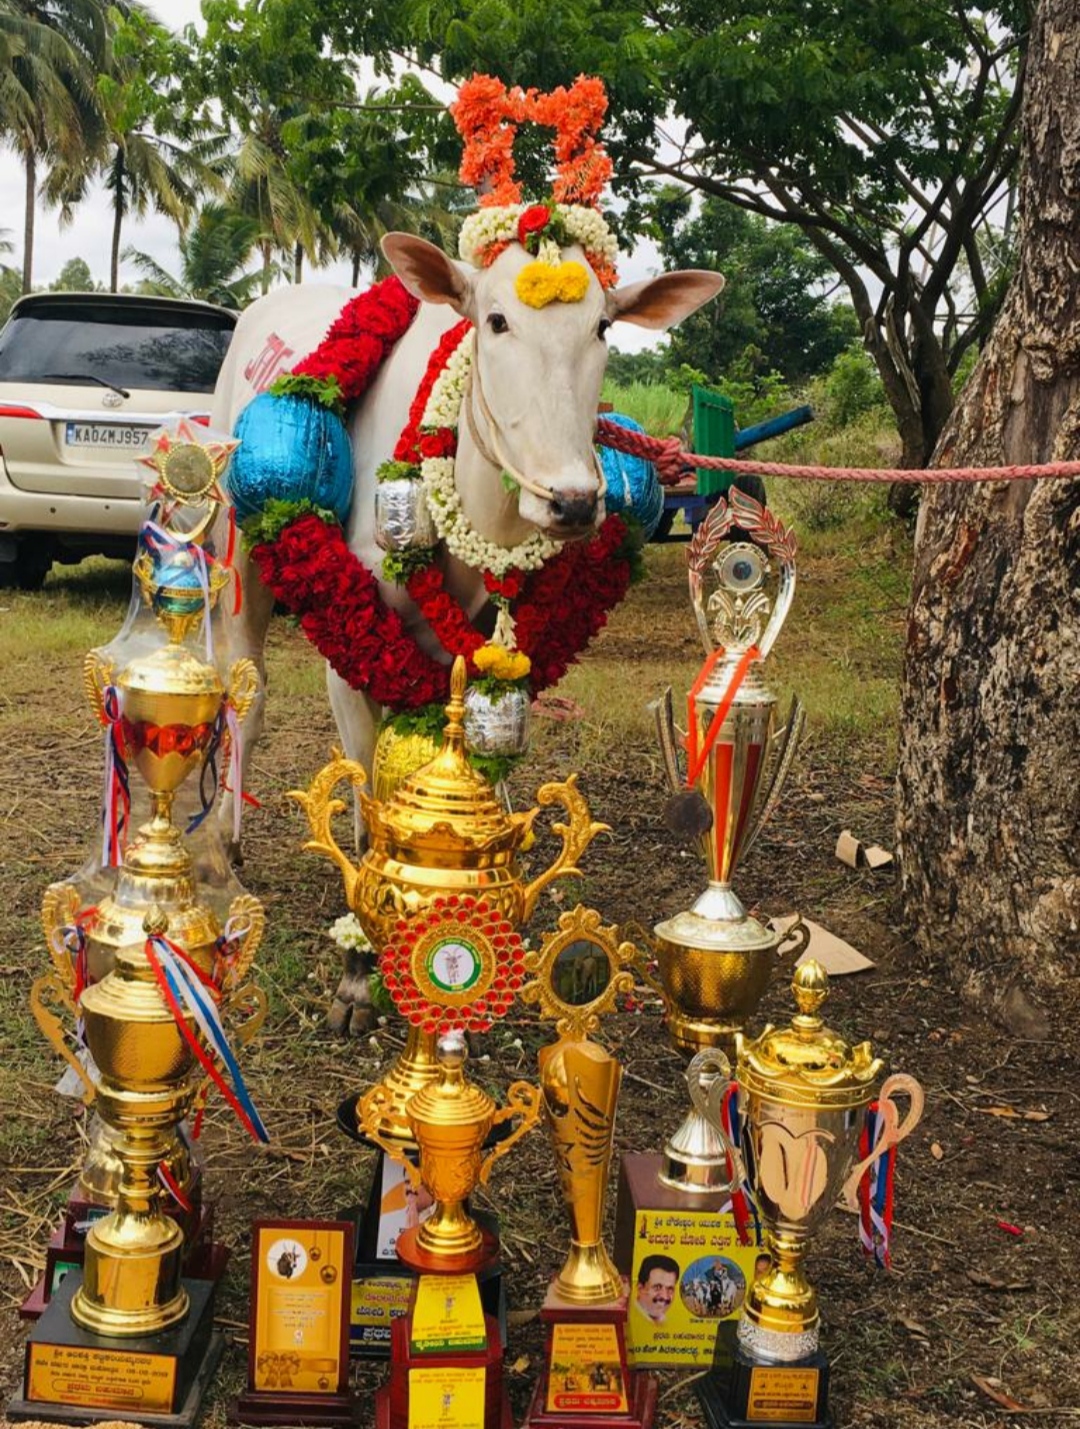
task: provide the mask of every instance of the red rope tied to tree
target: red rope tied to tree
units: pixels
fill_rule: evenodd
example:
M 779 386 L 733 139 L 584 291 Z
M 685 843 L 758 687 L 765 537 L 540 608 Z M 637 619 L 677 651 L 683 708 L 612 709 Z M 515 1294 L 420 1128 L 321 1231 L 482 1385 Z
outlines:
M 920 469 L 830 467 L 755 461 L 743 458 L 700 455 L 687 451 L 677 437 L 661 438 L 634 431 L 601 419 L 596 425 L 596 439 L 600 444 L 654 463 L 661 486 L 675 485 L 697 467 L 735 473 L 814 480 L 841 480 L 886 483 L 922 483 L 1026 480 L 1080 477 L 1080 461 L 994 467 Z

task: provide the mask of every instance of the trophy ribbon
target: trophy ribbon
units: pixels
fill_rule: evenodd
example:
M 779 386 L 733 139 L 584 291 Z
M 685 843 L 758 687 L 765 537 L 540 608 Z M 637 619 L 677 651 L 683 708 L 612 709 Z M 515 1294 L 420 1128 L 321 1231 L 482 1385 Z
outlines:
M 686 783 L 689 788 L 696 783 L 714 746 L 739 689 L 752 663 L 761 657 L 761 652 L 756 645 L 751 645 L 743 653 L 723 697 L 713 715 L 702 746 L 699 751 L 696 712 L 696 702 L 715 665 L 725 654 L 723 647 L 717 647 L 707 658 L 687 697 L 688 709 L 688 763 Z
M 229 1046 L 215 1002 L 217 990 L 213 982 L 188 956 L 183 949 L 160 933 L 147 938 L 145 952 L 163 997 L 185 1040 L 204 1070 L 225 1098 L 253 1139 L 269 1143 L 270 1137 L 249 1094 L 239 1066 Z M 232 1088 L 187 1022 L 189 1013 L 212 1050 L 229 1071 L 233 1084 Z
M 888 1077 L 882 1086 L 878 1101 L 879 1124 L 873 1149 L 851 1171 L 843 1187 L 842 1196 L 849 1210 L 858 1211 L 858 1187 L 864 1176 L 876 1162 L 909 1135 L 921 1119 L 926 1099 L 921 1085 L 912 1077 L 904 1073 L 894 1073 Z M 911 1102 L 907 1114 L 901 1122 L 893 1096 L 897 1093 L 906 1094 Z
M 102 721 L 105 725 L 105 748 L 106 752 L 103 824 L 103 862 L 106 867 L 118 867 L 122 861 L 131 810 L 129 777 L 124 752 L 120 693 L 115 685 L 109 684 L 102 693 Z

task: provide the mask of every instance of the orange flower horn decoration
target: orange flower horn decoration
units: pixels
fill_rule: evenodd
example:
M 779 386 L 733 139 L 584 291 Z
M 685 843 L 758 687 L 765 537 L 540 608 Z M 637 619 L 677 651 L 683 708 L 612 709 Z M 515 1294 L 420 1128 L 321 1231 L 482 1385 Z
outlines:
M 477 74 L 463 84 L 449 110 L 464 141 L 460 179 L 480 192 L 480 207 L 506 206 L 522 202 L 521 185 L 515 180 L 514 141 L 519 126 L 526 121 L 555 129 L 554 150 L 556 169 L 553 191 L 556 202 L 595 206 L 613 171 L 610 157 L 596 138 L 609 106 L 604 85 L 599 78 L 580 75 L 569 88 L 560 86 L 549 93 L 506 86 L 494 77 Z

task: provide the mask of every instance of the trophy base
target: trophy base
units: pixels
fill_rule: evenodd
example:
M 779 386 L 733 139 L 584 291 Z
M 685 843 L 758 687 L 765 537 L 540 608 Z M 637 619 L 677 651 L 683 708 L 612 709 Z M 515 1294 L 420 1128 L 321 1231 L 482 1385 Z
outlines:
M 323 1426 L 353 1426 L 357 1421 L 357 1405 L 350 1394 L 291 1395 L 286 1393 L 273 1394 L 262 1391 L 249 1391 L 239 1396 L 229 1410 L 227 1421 L 229 1425 L 280 1426 L 284 1429 L 294 1425 L 299 1429 L 319 1429 Z
M 615 1221 L 614 1264 L 629 1280 L 630 1313 L 626 1331 L 630 1364 L 637 1368 L 645 1366 L 704 1369 L 712 1365 L 718 1325 L 739 1314 L 755 1275 L 755 1263 L 764 1252 L 757 1240 L 753 1221 L 739 1227 L 728 1194 L 705 1194 L 671 1190 L 657 1182 L 662 1158 L 656 1154 L 630 1153 L 621 1159 Z
M 352 1296 L 350 1326 L 350 1355 L 356 1359 L 389 1359 L 392 1322 L 407 1313 L 417 1276 L 398 1259 L 396 1252 L 397 1237 L 405 1227 L 406 1185 L 402 1167 L 379 1151 L 365 1208 L 343 1212 L 339 1219 L 353 1221 L 356 1227 L 356 1257 L 352 1273 Z M 501 1264 L 497 1263 L 477 1274 L 483 1310 L 497 1319 L 503 1351 L 507 1343 L 506 1296 Z M 472 1210 L 473 1219 L 498 1243 L 500 1222 L 494 1213 Z
M 827 1408 L 829 1372 L 828 1362 L 821 1351 L 800 1361 L 783 1364 L 765 1364 L 751 1360 L 738 1343 L 735 1323 L 722 1324 L 717 1337 L 713 1370 L 695 1381 L 694 1388 L 710 1429 L 828 1429 L 834 1424 Z
M 579 1429 L 584 1423 L 595 1429 L 652 1429 L 659 1389 L 655 1376 L 629 1368 L 626 1342 L 627 1296 L 616 1302 L 592 1307 L 572 1305 L 562 1300 L 550 1286 L 539 1316 L 545 1328 L 544 1365 L 530 1403 L 523 1429 Z
M 86 1234 L 92 1224 L 110 1213 L 109 1207 L 89 1203 L 73 1192 L 64 1214 L 64 1219 L 54 1231 L 47 1246 L 45 1271 L 21 1305 L 19 1311 L 21 1318 L 32 1321 L 40 1317 L 65 1276 L 72 1270 L 84 1266 Z M 169 1217 L 177 1223 L 185 1237 L 183 1276 L 188 1278 L 218 1282 L 223 1276 L 230 1254 L 228 1247 L 214 1240 L 214 1209 L 212 1204 L 200 1201 L 197 1179 L 194 1184 L 192 1211 L 177 1209 Z
M 7 1419 L 89 1424 L 119 1415 L 159 1429 L 191 1429 L 198 1417 L 205 1393 L 223 1350 L 223 1337 L 213 1329 L 214 1284 L 193 1279 L 184 1282 L 190 1301 L 190 1312 L 182 1324 L 153 1336 L 120 1338 L 99 1336 L 82 1329 L 71 1320 L 70 1302 L 82 1278 L 80 1270 L 71 1271 L 65 1278 L 27 1340 L 23 1395 L 8 1402 Z
M 477 1338 L 471 1347 L 447 1349 L 439 1339 L 439 1329 L 467 1337 L 469 1328 L 459 1315 L 447 1325 L 436 1327 L 426 1346 L 417 1342 L 414 1321 L 422 1288 L 418 1281 L 408 1314 L 393 1323 L 391 1338 L 391 1365 L 389 1382 L 376 1394 L 375 1417 L 377 1429 L 408 1429 L 412 1424 L 483 1425 L 483 1429 L 512 1429 L 513 1422 L 503 1376 L 503 1352 L 498 1323 L 488 1314 L 477 1318 L 474 1328 Z

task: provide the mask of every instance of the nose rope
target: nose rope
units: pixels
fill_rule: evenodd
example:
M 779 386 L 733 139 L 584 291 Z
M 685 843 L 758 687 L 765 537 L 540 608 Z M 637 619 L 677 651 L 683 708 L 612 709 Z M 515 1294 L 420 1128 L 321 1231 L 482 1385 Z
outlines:
M 501 444 L 498 425 L 486 399 L 479 370 L 479 353 L 476 349 L 467 374 L 464 402 L 470 435 L 481 456 L 493 466 L 505 470 L 520 487 L 553 505 L 557 505 L 558 495 L 551 488 L 532 481 L 517 469 L 505 455 Z M 606 483 L 597 450 L 589 445 L 599 484 L 597 499 L 601 501 L 606 491 Z M 476 420 L 473 404 L 474 393 L 491 440 L 491 447 L 480 434 Z

